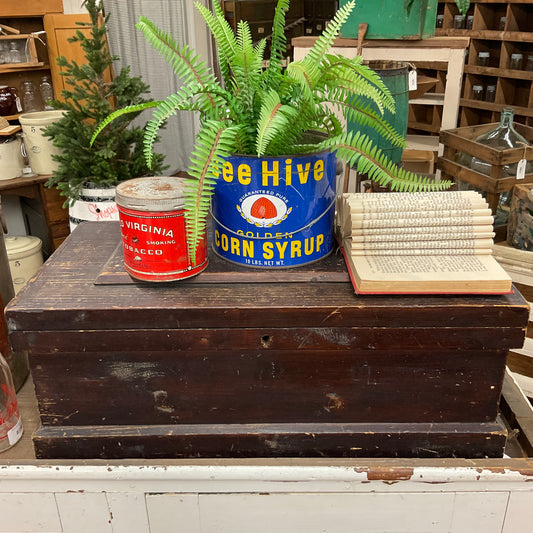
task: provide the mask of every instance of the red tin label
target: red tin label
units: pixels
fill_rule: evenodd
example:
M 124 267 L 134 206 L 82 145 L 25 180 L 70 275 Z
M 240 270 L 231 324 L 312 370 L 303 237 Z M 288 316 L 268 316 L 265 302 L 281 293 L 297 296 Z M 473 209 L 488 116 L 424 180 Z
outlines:
M 184 209 L 164 212 L 152 212 L 140 211 L 126 208 L 118 205 L 119 212 L 125 269 L 128 273 L 137 279 L 148 281 L 170 281 L 188 278 L 204 270 L 207 265 L 206 235 L 197 247 L 195 264 L 190 263 L 186 237 Z

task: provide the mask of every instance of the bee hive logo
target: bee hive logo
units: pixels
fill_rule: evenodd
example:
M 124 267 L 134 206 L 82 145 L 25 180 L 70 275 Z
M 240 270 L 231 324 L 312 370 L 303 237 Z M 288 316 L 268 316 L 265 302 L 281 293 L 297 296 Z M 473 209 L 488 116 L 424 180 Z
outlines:
M 271 227 L 280 224 L 292 212 L 292 207 L 288 207 L 284 200 L 280 197 L 269 194 L 252 194 L 244 199 L 241 204 L 236 206 L 237 209 L 241 215 L 248 223 L 258 227 Z

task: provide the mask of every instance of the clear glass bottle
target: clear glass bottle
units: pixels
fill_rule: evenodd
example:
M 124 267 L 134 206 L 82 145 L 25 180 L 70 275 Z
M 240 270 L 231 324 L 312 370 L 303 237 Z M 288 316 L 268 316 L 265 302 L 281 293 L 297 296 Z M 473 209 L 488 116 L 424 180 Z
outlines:
M 472 90 L 472 96 L 473 100 L 483 100 L 483 86 L 481 85 L 473 85 Z
M 37 92 L 35 85 L 32 81 L 24 81 L 22 85 L 22 107 L 24 113 L 33 112 L 42 110 L 42 105 L 39 94 Z
M 478 65 L 481 66 L 487 66 L 489 65 L 490 57 L 490 52 L 486 51 L 482 51 L 484 52 L 479 52 L 478 57 Z
M 500 150 L 514 148 L 518 148 L 529 145 L 528 141 L 520 134 L 516 131 L 513 125 L 514 115 L 514 109 L 506 106 L 502 111 L 499 125 L 494 129 L 481 135 L 474 139 L 475 142 Z M 456 158 L 458 163 L 482 174 L 491 176 L 492 165 L 488 162 L 471 155 L 464 153 L 458 153 Z M 509 205 L 511 198 L 511 192 L 505 192 L 500 195 L 498 213 L 496 214 L 495 225 L 504 224 L 507 219 Z M 517 163 L 513 163 L 503 166 L 502 177 L 516 176 L 517 170 Z M 525 174 L 533 173 L 533 162 L 529 161 L 526 165 Z M 462 182 L 457 187 L 462 190 L 472 188 L 469 184 Z
M 509 68 L 515 70 L 521 70 L 522 68 L 523 58 L 523 54 L 519 53 L 516 53 L 511 55 Z
M 487 85 L 486 91 L 485 94 L 485 101 L 488 102 L 495 102 L 496 90 L 496 85 Z
M 529 54 L 527 57 L 526 70 L 529 71 L 533 71 L 533 54 Z
M 0 452 L 7 450 L 16 444 L 22 436 L 23 430 L 15 389 L 11 372 L 8 363 L 0 353 Z
M 50 105 L 50 101 L 54 99 L 53 88 L 49 76 L 42 76 L 40 84 L 40 91 L 41 99 L 44 105 L 44 110 L 50 110 L 54 108 Z
M 464 29 L 465 27 L 465 16 L 460 14 L 454 16 L 453 27 L 455 29 Z
M 9 44 L 8 59 L 7 63 L 22 63 L 26 61 L 25 55 L 18 45 L 16 41 L 11 41 Z
M 0 64 L 5 64 L 7 61 L 7 55 L 8 51 L 6 48 L 5 43 L 4 41 L 0 41 Z
M 514 108 L 506 107 L 501 111 L 500 122 L 497 128 L 481 135 L 475 139 L 475 142 L 500 150 L 512 148 L 518 148 L 529 145 L 528 141 L 520 134 L 516 131 L 513 125 L 514 115 Z M 471 168 L 483 174 L 487 175 L 491 175 L 491 164 L 475 157 L 472 158 Z M 517 171 L 517 163 L 504 165 L 502 177 L 515 176 Z M 531 167 L 533 163 L 529 162 L 526 168 Z M 526 170 L 526 174 L 532 171 Z

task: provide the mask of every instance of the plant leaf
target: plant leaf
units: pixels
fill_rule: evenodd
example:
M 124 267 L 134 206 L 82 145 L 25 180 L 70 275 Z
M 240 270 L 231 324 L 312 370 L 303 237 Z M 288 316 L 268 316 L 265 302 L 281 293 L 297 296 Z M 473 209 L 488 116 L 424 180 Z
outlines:
M 235 137 L 238 131 L 238 126 L 229 126 L 221 121 L 209 120 L 204 123 L 196 139 L 195 146 L 191 156 L 191 162 L 189 168 L 189 173 L 194 179 L 188 181 L 184 191 L 185 195 L 184 201 L 186 222 L 187 238 L 190 258 L 194 265 L 196 255 L 196 251 L 206 226 L 206 218 L 208 213 L 210 201 L 214 188 L 215 180 L 220 174 L 224 159 L 234 151 L 235 145 Z
M 355 168 L 360 172 L 367 174 L 369 178 L 384 186 L 390 185 L 391 190 L 406 191 L 406 192 L 421 191 L 444 190 L 451 186 L 452 182 L 446 180 L 436 181 L 426 176 L 419 176 L 395 165 L 375 146 L 367 136 L 358 132 L 354 134 L 348 132 L 326 140 L 319 144 L 319 148 L 336 152 L 339 158 L 345 160 L 348 165 Z

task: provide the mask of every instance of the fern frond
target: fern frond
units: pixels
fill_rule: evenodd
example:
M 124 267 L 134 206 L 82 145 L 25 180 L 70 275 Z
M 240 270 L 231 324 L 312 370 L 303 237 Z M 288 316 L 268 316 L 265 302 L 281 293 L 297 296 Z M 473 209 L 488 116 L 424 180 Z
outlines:
M 189 173 L 194 179 L 188 181 L 184 189 L 184 202 L 186 221 L 187 240 L 190 260 L 194 263 L 196 255 L 196 250 L 205 229 L 208 210 L 216 179 L 220 174 L 224 159 L 234 152 L 235 146 L 234 140 L 238 130 L 237 126 L 228 126 L 223 122 L 211 120 L 205 122 L 195 141 L 195 146 L 191 156 L 191 162 L 189 168 Z
M 300 61 L 295 61 L 288 64 L 286 71 L 286 76 L 297 84 L 300 88 L 305 99 L 311 99 L 313 96 L 313 91 L 317 82 L 320 78 L 321 73 L 317 64 L 306 60 L 307 58 Z
M 161 102 L 157 101 L 152 102 L 146 102 L 141 104 L 128 106 L 117 110 L 113 112 L 104 119 L 96 128 L 90 140 L 90 146 L 92 147 L 97 137 L 102 131 L 102 130 L 117 118 L 124 115 L 132 113 L 137 113 L 145 110 L 146 109 L 157 107 Z
M 327 79 L 331 70 L 334 75 L 329 77 L 334 79 L 338 72 L 348 73 L 350 79 L 365 80 L 373 87 L 378 89 L 379 100 L 382 102 L 383 107 L 394 113 L 395 101 L 389 89 L 378 74 L 367 65 L 361 63 L 362 58 L 358 57 L 351 59 L 343 57 L 339 55 L 332 55 L 328 54 L 325 59 L 324 78 Z
M 372 100 L 382 114 L 386 107 L 391 113 L 395 113 L 395 104 L 393 100 L 384 102 L 383 93 L 375 86 L 352 71 L 341 67 L 332 69 L 329 69 L 320 80 L 321 87 L 317 90 L 322 90 L 325 94 L 327 98 L 339 98 L 339 93 L 360 95 Z
M 217 50 L 219 58 L 219 63 L 225 86 L 228 87 L 230 83 L 230 70 L 229 65 L 232 58 L 237 53 L 237 45 L 235 36 L 229 24 L 224 16 L 222 9 L 217 0 L 213 1 L 214 13 L 197 1 L 194 4 L 208 26 L 214 38 L 217 45 Z
M 286 40 L 285 29 L 286 13 L 289 8 L 290 0 L 278 0 L 275 10 L 274 15 L 272 30 L 271 50 L 270 54 L 269 63 L 266 74 L 266 89 L 272 88 L 279 79 L 282 71 L 282 61 L 286 48 L 287 38 Z
M 317 39 L 306 56 L 312 63 L 320 63 L 327 52 L 331 47 L 336 37 L 339 35 L 340 29 L 347 19 L 349 15 L 355 6 L 356 2 L 352 0 L 339 8 L 331 21 L 327 26 L 323 32 Z
M 259 87 L 262 70 L 262 58 L 254 48 L 252 41 L 250 28 L 247 22 L 240 21 L 237 26 L 237 52 L 230 64 L 235 79 L 234 86 L 238 87 L 239 97 L 245 106 L 252 109 L 254 96 Z
M 333 137 L 341 134 L 344 130 L 343 126 L 339 119 L 333 113 L 329 113 L 324 110 L 319 116 L 318 122 L 320 123 L 319 131 L 324 132 L 329 137 Z
M 388 140 L 394 145 L 400 147 L 406 147 L 406 142 L 404 137 L 397 132 L 382 116 L 374 111 L 369 105 L 365 105 L 358 97 L 350 97 L 349 94 L 345 100 L 338 100 L 331 97 L 328 101 L 339 106 L 344 112 L 346 119 L 356 122 L 358 125 L 366 127 L 369 126 L 378 132 L 383 138 Z
M 270 143 L 276 135 L 283 136 L 286 130 L 291 127 L 291 120 L 295 120 L 297 115 L 297 110 L 288 105 L 281 104 L 278 93 L 273 89 L 263 98 L 263 104 L 261 108 L 259 121 L 257 127 L 256 153 L 259 157 L 265 154 Z
M 367 136 L 358 132 L 354 133 L 344 133 L 336 137 L 325 140 L 319 144 L 319 148 L 336 152 L 337 156 L 350 166 L 356 168 L 359 172 L 367 174 L 369 178 L 384 186 L 390 185 L 391 190 L 404 191 L 406 192 L 444 190 L 448 188 L 453 184 L 448 180 L 443 180 L 436 182 L 427 176 L 420 176 L 399 167 L 390 161 L 372 142 Z
M 143 150 L 147 164 L 151 168 L 152 163 L 153 145 L 157 139 L 158 131 L 167 119 L 175 114 L 179 111 L 196 111 L 203 115 L 211 116 L 210 108 L 207 109 L 208 113 L 206 113 L 205 104 L 201 98 L 194 99 L 194 97 L 208 92 L 217 104 L 216 110 L 226 106 L 227 102 L 225 98 L 226 93 L 217 86 L 209 86 L 205 87 L 199 84 L 180 88 L 175 94 L 169 96 L 164 100 L 159 102 L 153 113 L 152 119 L 147 124 L 144 137 L 144 146 Z M 214 115 L 220 116 L 220 111 Z
M 199 60 L 188 46 L 181 46 L 168 34 L 156 26 L 155 24 L 145 17 L 141 16 L 136 27 L 142 31 L 148 41 L 152 46 L 171 66 L 178 77 L 183 80 L 184 84 L 197 83 L 201 85 L 216 84 L 218 83 L 215 77 L 209 70 L 205 62 Z M 206 93 L 206 97 L 210 100 L 210 96 Z M 216 106 L 213 100 L 212 105 Z
M 467 12 L 470 6 L 470 0 L 456 0 L 456 4 L 459 10 L 459 11 L 462 15 L 466 15 Z

